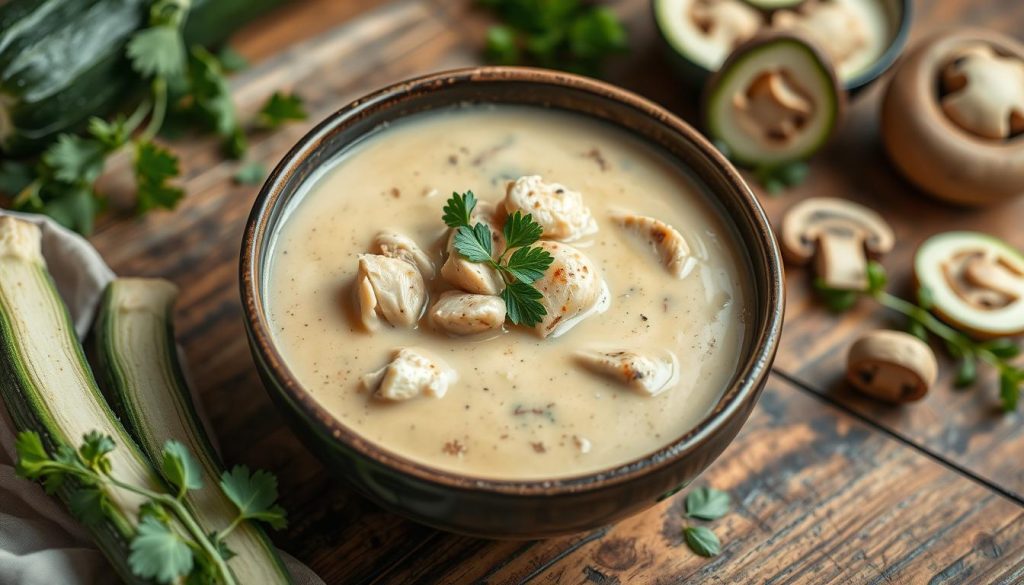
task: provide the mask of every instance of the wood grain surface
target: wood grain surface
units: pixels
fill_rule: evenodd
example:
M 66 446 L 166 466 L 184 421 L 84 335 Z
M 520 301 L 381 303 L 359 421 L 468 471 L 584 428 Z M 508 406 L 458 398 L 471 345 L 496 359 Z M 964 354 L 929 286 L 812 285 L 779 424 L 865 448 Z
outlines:
M 866 301 L 841 318 L 826 312 L 808 292 L 808 275 L 791 268 L 786 327 L 773 378 L 749 423 L 728 450 L 697 483 L 730 490 L 735 512 L 711 525 L 724 541 L 724 553 L 711 561 L 694 556 L 681 541 L 681 494 L 636 517 L 593 533 L 536 542 L 484 541 L 440 533 L 382 511 L 352 493 L 303 449 L 275 412 L 257 378 L 245 339 L 238 297 L 237 264 L 241 233 L 257 189 L 230 182 L 239 163 L 221 160 L 214 140 L 185 138 L 174 145 L 182 157 L 188 199 L 176 210 L 135 219 L 128 214 L 125 159 L 112 164 L 103 188 L 114 197 L 114 210 L 102 220 L 92 240 L 118 274 L 170 277 L 183 289 L 177 310 L 178 335 L 227 460 L 268 468 L 278 473 L 292 525 L 274 537 L 278 544 L 312 566 L 329 583 L 677 583 L 702 581 L 728 583 L 1024 583 L 1024 428 L 1018 415 L 999 415 L 994 380 L 986 377 L 974 390 L 953 390 L 946 360 L 941 381 L 923 403 L 901 408 L 883 406 L 852 393 L 840 380 L 845 350 L 860 331 L 893 323 L 883 310 Z M 321 0 L 295 3 L 253 24 L 236 39 L 236 46 L 258 64 L 233 78 L 234 99 L 244 114 L 252 114 L 274 90 L 293 90 L 305 97 L 311 118 L 271 134 L 254 133 L 249 158 L 271 165 L 318 120 L 362 93 L 412 75 L 479 63 L 479 48 L 488 19 L 467 1 Z M 986 230 L 1024 248 L 1024 201 L 990 210 L 968 211 L 932 202 L 899 177 L 884 157 L 878 138 L 879 83 L 855 102 L 837 141 L 814 160 L 809 182 L 781 197 L 760 196 L 774 221 L 799 198 L 815 195 L 849 197 L 877 208 L 895 225 L 899 246 L 885 261 L 896 292 L 905 292 L 914 247 L 930 234 L 952 228 Z M 609 68 L 609 80 L 639 92 L 693 121 L 697 96 L 671 76 L 661 55 L 646 0 L 622 0 L 611 4 L 629 25 L 632 51 Z M 914 39 L 945 24 L 980 24 L 1012 33 L 1024 30 L 1024 3 L 1014 0 L 923 0 L 915 3 Z

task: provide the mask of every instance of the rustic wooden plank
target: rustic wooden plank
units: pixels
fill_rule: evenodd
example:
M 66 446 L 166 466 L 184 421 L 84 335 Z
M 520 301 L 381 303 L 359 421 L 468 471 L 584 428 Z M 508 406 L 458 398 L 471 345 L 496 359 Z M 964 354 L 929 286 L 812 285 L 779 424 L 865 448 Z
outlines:
M 697 482 L 728 490 L 735 501 L 734 513 L 709 524 L 723 540 L 723 555 L 709 561 L 692 554 L 682 541 L 684 493 L 676 496 L 643 513 L 595 533 L 528 543 L 490 542 L 458 537 L 431 540 L 425 554 L 407 558 L 380 579 L 379 583 L 441 582 L 542 583 L 673 583 L 706 581 L 728 583 L 796 583 L 947 582 L 1015 583 L 1024 577 L 1024 508 L 806 393 L 774 376 L 752 417 L 729 449 Z

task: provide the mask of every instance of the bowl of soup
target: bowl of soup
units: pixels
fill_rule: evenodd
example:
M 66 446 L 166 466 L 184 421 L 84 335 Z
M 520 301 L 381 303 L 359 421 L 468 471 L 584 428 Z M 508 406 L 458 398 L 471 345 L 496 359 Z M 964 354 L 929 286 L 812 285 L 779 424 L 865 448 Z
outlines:
M 300 140 L 273 171 L 257 198 L 245 232 L 241 257 L 241 291 L 250 345 L 264 384 L 291 426 L 328 468 L 382 507 L 445 530 L 487 537 L 533 538 L 589 530 L 643 510 L 686 486 L 724 450 L 746 420 L 767 378 L 779 339 L 783 310 L 783 281 L 779 251 L 764 212 L 734 168 L 694 128 L 638 95 L 598 81 L 559 72 L 524 68 L 486 67 L 434 74 L 387 87 L 338 110 Z

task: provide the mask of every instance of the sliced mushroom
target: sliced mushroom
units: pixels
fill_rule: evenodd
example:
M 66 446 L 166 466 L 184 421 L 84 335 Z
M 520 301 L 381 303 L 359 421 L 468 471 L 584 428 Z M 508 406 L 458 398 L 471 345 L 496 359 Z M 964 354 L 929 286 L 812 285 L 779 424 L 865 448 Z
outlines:
M 394 327 L 412 327 L 416 323 L 423 311 L 427 296 L 424 280 L 419 270 L 412 264 L 403 260 L 382 255 L 364 254 L 359 256 L 359 266 L 356 283 L 361 319 L 365 327 L 372 332 L 379 329 L 382 319 Z
M 430 318 L 435 327 L 454 335 L 471 335 L 501 329 L 506 317 L 506 306 L 501 297 L 466 293 L 455 291 L 445 291 L 429 311 Z
M 696 259 L 691 254 L 690 248 L 684 237 L 673 227 L 655 218 L 626 212 L 614 212 L 611 217 L 615 223 L 631 233 L 643 239 L 658 256 L 666 270 L 673 276 L 677 278 L 684 278 L 691 272 L 696 263 Z
M 761 12 L 742 1 L 738 0 L 695 0 L 690 9 L 689 15 L 696 28 L 705 36 L 708 43 L 717 49 L 721 56 L 720 63 L 731 50 L 756 34 L 762 23 Z
M 668 351 L 641 352 L 633 350 L 597 350 L 589 349 L 578 351 L 575 355 L 578 362 L 591 371 L 619 382 L 627 388 L 645 396 L 654 396 L 662 392 L 674 384 L 678 378 L 678 363 L 675 355 Z
M 581 194 L 557 183 L 546 183 L 541 176 L 532 175 L 521 177 L 515 181 L 508 183 L 504 206 L 509 215 L 519 210 L 523 215 L 531 214 L 533 220 L 543 228 L 543 238 L 561 241 L 572 241 L 597 232 L 597 225 L 589 210 L 585 205 Z
M 941 100 L 942 109 L 949 118 L 963 129 L 986 139 L 1001 140 L 1024 131 L 1024 61 L 1017 57 L 1000 55 L 988 44 L 976 43 L 967 45 L 950 56 L 951 60 L 942 70 L 943 86 L 947 93 Z
M 783 251 L 789 261 L 796 264 L 806 264 L 815 258 L 815 272 L 829 288 L 844 290 L 866 290 L 868 286 L 867 273 L 867 259 L 880 257 L 892 249 L 895 243 L 893 231 L 886 221 L 874 211 L 851 201 L 835 198 L 808 198 L 793 206 L 785 215 L 782 226 L 781 241 Z
M 560 336 L 586 318 L 596 313 L 605 311 L 610 303 L 610 294 L 597 266 L 579 250 L 567 244 L 542 240 L 536 245 L 546 250 L 553 256 L 553 262 L 543 276 L 532 284 L 544 295 L 541 301 L 547 313 L 535 327 L 535 332 L 543 338 Z
M 402 401 L 421 396 L 441 398 L 445 395 L 450 385 L 457 380 L 457 373 L 440 359 L 430 356 L 420 348 L 402 348 L 395 353 L 392 361 L 379 370 L 364 375 L 361 379 L 362 386 L 376 399 L 387 401 Z
M 821 47 L 839 68 L 868 46 L 869 34 L 866 21 L 847 3 L 831 1 L 817 1 L 803 3 L 797 10 L 783 10 L 775 12 L 772 17 L 772 26 L 777 30 L 790 31 L 802 34 Z
M 1024 256 L 1010 245 L 989 235 L 975 232 L 946 232 L 932 237 L 922 243 L 915 255 L 914 268 L 917 283 L 930 291 L 933 302 L 933 311 L 944 320 L 980 338 L 1002 337 L 1024 333 Z
M 763 141 L 776 141 L 784 143 L 795 139 L 804 128 L 814 111 L 814 103 L 803 94 L 787 69 L 781 69 L 764 71 L 756 76 L 745 91 L 735 95 L 733 101 L 733 109 L 739 123 L 744 127 L 746 132 L 753 135 L 763 134 Z
M 435 267 L 429 256 L 410 238 L 400 233 L 389 231 L 382 231 L 376 235 L 373 244 L 374 251 L 382 255 L 403 260 L 416 266 L 425 278 L 433 278 L 435 271 Z
M 469 261 L 458 253 L 454 247 L 455 231 L 451 232 L 447 243 L 448 257 L 440 270 L 442 278 L 453 286 L 467 292 L 482 295 L 498 295 L 503 289 L 504 283 L 500 274 L 494 269 L 486 264 Z
M 849 349 L 847 363 L 847 379 L 855 387 L 866 394 L 890 402 L 898 403 L 914 401 L 923 398 L 936 379 L 938 367 L 934 353 L 928 345 L 916 337 L 907 333 L 896 331 L 881 330 L 871 332 L 858 339 Z

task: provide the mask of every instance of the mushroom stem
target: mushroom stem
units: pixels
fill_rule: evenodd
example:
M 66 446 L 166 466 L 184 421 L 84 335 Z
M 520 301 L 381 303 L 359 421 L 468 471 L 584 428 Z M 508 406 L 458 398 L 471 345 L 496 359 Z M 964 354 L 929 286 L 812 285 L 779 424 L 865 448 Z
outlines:
M 829 288 L 840 290 L 864 290 L 868 289 L 867 270 L 867 263 L 863 238 L 857 237 L 850 237 L 846 234 L 830 231 L 825 231 L 819 237 L 816 258 L 816 272 Z

